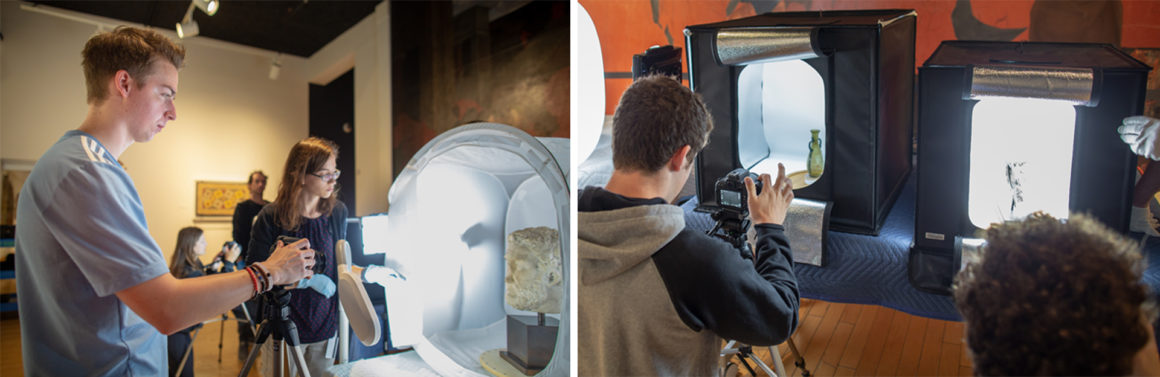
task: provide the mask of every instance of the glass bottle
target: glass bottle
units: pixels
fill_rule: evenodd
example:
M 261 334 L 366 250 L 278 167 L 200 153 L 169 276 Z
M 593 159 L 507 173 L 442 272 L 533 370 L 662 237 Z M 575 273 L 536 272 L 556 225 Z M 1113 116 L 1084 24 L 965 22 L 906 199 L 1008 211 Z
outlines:
M 807 173 L 810 178 L 817 178 L 822 175 L 824 166 L 824 161 L 822 153 L 821 141 L 819 136 L 820 130 L 818 129 L 811 129 L 811 139 L 809 143 L 809 153 L 807 163 Z

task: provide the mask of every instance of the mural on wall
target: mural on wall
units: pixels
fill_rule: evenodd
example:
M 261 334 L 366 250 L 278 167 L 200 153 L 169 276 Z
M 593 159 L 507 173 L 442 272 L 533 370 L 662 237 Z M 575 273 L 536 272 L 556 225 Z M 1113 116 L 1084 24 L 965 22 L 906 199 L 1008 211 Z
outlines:
M 1160 3 L 1155 1 L 1085 0 L 1009 0 L 1001 1 L 959 0 L 954 1 L 936 0 L 714 0 L 692 2 L 676 0 L 631 1 L 579 0 L 591 16 L 601 40 L 605 71 L 606 114 L 612 114 L 621 94 L 631 82 L 631 57 L 654 45 L 670 44 L 684 49 L 683 30 L 685 26 L 747 17 L 765 12 L 871 9 L 915 9 L 918 15 L 915 63 L 920 66 L 943 40 L 1043 41 L 1108 43 L 1126 48 L 1160 48 Z M 1155 100 L 1154 91 L 1150 91 L 1149 98 Z
M 478 6 L 462 9 L 452 2 L 420 2 L 398 1 L 392 3 L 392 90 L 394 119 L 393 142 L 393 173 L 397 174 L 420 148 L 436 136 L 456 126 L 478 121 L 507 124 L 525 131 L 534 136 L 570 137 L 569 91 L 569 7 L 567 2 L 544 2 L 514 3 L 518 8 L 504 10 L 505 2 L 500 2 L 493 8 Z
M 1160 118 L 1160 48 L 1140 48 L 1127 50 L 1136 59 L 1154 68 L 1149 74 L 1146 87 L 1146 96 L 1144 114 L 1153 117 Z

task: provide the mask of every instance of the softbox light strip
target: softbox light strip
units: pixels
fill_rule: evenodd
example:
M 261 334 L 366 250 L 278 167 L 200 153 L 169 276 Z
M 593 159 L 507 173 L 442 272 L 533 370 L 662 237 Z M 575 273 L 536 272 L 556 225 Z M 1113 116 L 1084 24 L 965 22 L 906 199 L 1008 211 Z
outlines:
M 814 44 L 812 27 L 772 27 L 770 28 L 732 28 L 720 29 L 716 36 L 716 51 L 718 59 L 723 65 L 743 65 L 792 60 L 815 58 L 821 55 Z
M 970 99 L 978 99 L 990 97 L 1029 98 L 1060 100 L 1080 105 L 1087 105 L 1091 103 L 1095 77 L 1092 69 L 1087 68 L 1027 67 L 979 65 L 972 68 Z

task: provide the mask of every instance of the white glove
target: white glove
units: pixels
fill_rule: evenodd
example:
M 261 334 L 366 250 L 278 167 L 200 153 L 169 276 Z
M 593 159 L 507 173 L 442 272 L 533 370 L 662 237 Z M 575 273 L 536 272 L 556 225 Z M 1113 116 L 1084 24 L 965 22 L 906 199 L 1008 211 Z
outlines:
M 1134 154 L 1154 160 L 1160 161 L 1160 120 L 1145 116 L 1132 116 L 1123 119 L 1122 125 L 1117 128 L 1121 138 L 1129 146 Z
M 384 266 L 374 265 L 368 265 L 362 272 L 362 280 L 365 282 L 377 284 L 385 286 L 389 279 L 395 279 L 406 280 L 406 277 L 393 268 Z

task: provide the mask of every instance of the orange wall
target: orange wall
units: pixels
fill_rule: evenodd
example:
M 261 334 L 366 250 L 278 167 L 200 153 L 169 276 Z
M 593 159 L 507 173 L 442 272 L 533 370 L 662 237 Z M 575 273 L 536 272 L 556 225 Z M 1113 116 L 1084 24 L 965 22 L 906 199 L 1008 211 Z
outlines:
M 685 49 L 683 31 L 685 26 L 746 17 L 757 14 L 751 3 L 738 1 L 734 10 L 727 9 L 730 0 L 655 0 L 651 1 L 579 0 L 592 18 L 601 41 L 605 73 L 631 73 L 631 55 L 642 52 L 650 46 L 670 44 Z M 916 64 L 920 66 L 942 41 L 957 39 L 950 19 L 957 1 L 942 0 L 784 0 L 764 2 L 768 4 L 776 4 L 772 11 L 872 9 L 915 9 L 918 15 L 916 46 Z M 1160 48 L 1160 0 L 1121 0 L 1123 12 L 1121 46 L 1134 48 Z M 1030 11 L 1035 0 L 974 0 L 970 2 L 975 18 L 990 26 L 1007 29 L 1026 28 L 1030 25 Z M 605 79 L 606 100 L 606 114 L 612 114 L 621 94 L 632 81 L 627 78 Z M 1029 39 L 1026 29 L 1013 40 L 1020 41 Z M 653 2 L 658 5 L 656 21 L 653 20 Z

